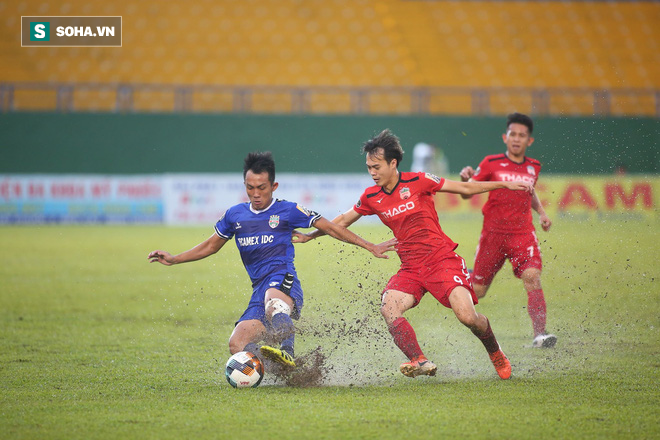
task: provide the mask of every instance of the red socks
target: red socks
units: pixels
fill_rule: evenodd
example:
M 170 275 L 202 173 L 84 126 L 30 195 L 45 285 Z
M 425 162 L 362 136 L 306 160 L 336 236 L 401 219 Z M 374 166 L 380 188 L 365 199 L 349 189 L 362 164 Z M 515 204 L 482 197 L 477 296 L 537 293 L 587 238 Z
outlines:
M 489 354 L 492 354 L 498 351 L 500 347 L 491 328 L 489 321 L 487 319 L 487 329 L 483 334 L 479 334 L 473 330 L 473 332 L 481 341 Z
M 407 320 L 403 317 L 400 317 L 393 322 L 388 328 L 394 339 L 394 342 L 401 351 L 410 359 L 423 355 L 423 353 L 418 343 L 414 330 Z
M 534 336 L 546 333 L 546 303 L 544 298 L 543 289 L 528 291 L 528 312 L 531 318 L 534 332 Z
M 394 341 L 398 348 L 410 359 L 423 355 L 423 353 L 419 345 L 413 328 L 405 318 L 400 317 L 389 326 L 389 330 L 394 339 Z M 482 334 L 478 334 L 473 331 L 483 344 L 489 354 L 497 352 L 500 348 L 499 344 L 491 328 L 489 321 L 487 321 L 487 330 Z

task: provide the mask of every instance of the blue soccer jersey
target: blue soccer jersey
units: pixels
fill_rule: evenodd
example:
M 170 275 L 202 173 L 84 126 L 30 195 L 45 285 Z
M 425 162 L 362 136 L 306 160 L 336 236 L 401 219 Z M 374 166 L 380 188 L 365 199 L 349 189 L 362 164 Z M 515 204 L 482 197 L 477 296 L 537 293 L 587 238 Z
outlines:
M 223 216 L 215 225 L 215 231 L 221 238 L 228 239 L 234 237 L 244 265 L 254 286 L 270 275 L 277 273 L 289 273 L 296 275 L 294 264 L 294 247 L 291 241 L 293 230 L 297 228 L 310 228 L 321 216 L 317 213 L 292 202 L 275 199 L 269 207 L 261 211 L 253 210 L 249 202 L 233 206 L 227 210 Z

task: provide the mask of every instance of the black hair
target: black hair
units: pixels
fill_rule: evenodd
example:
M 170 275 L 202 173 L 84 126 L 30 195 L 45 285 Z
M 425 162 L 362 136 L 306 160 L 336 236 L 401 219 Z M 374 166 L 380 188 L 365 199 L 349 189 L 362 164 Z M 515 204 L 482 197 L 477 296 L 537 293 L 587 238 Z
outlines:
M 272 185 L 275 181 L 275 163 L 271 152 L 252 152 L 248 154 L 244 161 L 244 166 L 243 175 L 245 180 L 247 172 L 251 171 L 256 174 L 260 174 L 264 172 L 268 172 L 269 180 Z
M 384 158 L 388 164 L 395 159 L 397 160 L 397 167 L 399 166 L 403 158 L 403 154 L 404 152 L 401 146 L 399 138 L 388 129 L 385 129 L 377 135 L 363 144 L 362 152 L 367 154 L 365 155 L 378 154 L 377 150 L 382 148 Z
M 528 128 L 530 137 L 533 131 L 534 124 L 530 116 L 516 112 L 508 115 L 507 118 L 507 125 L 506 123 L 507 130 L 512 123 L 516 123 L 524 125 Z

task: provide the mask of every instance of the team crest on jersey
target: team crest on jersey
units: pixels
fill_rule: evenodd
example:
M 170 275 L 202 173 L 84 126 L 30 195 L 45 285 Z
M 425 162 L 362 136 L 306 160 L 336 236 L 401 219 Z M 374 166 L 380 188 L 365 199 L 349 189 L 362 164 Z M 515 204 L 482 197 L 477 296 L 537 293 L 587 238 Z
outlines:
M 411 196 L 410 189 L 407 187 L 405 187 L 400 190 L 400 195 L 401 199 L 405 200 L 409 198 Z
M 533 166 L 529 165 L 527 167 L 528 174 L 533 175 L 534 177 L 535 173 L 535 170 Z
M 281 218 L 277 215 L 271 215 L 269 221 L 269 225 L 271 228 L 275 228 L 279 225 L 280 219 Z
M 440 179 L 439 177 L 434 175 L 434 174 L 429 173 L 425 173 L 425 177 L 431 180 L 432 180 L 437 183 L 440 183 Z

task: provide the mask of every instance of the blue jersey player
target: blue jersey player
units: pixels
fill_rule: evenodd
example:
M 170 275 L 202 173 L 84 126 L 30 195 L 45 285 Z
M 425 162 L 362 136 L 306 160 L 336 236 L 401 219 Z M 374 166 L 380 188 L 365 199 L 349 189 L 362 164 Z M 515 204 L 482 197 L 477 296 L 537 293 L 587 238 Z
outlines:
M 168 266 L 202 259 L 218 252 L 228 240 L 234 238 L 244 265 L 252 282 L 253 292 L 247 308 L 238 321 L 229 340 L 229 349 L 232 354 L 241 351 L 260 352 L 264 357 L 286 366 L 295 367 L 294 354 L 294 326 L 292 320 L 298 318 L 303 305 L 303 292 L 294 265 L 294 248 L 292 242 L 292 232 L 297 228 L 315 228 L 342 241 L 348 242 L 367 249 L 376 257 L 387 258 L 384 252 L 392 250 L 393 246 L 387 242 L 376 245 L 363 239 L 347 229 L 331 222 L 320 215 L 295 203 L 272 198 L 278 184 L 275 180 L 275 164 L 270 152 L 249 154 L 245 160 L 243 174 L 246 191 L 250 202 L 236 205 L 228 209 L 215 226 L 215 233 L 206 240 L 189 250 L 174 256 L 165 251 L 155 250 L 148 255 L 150 262 L 158 262 Z M 281 348 L 256 344 L 264 340 L 275 341 Z

